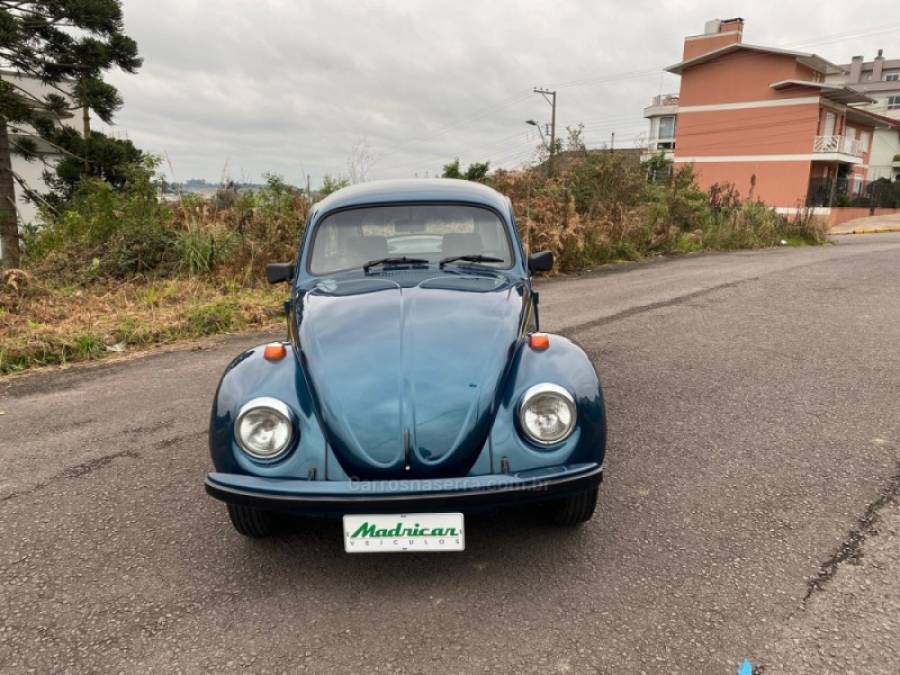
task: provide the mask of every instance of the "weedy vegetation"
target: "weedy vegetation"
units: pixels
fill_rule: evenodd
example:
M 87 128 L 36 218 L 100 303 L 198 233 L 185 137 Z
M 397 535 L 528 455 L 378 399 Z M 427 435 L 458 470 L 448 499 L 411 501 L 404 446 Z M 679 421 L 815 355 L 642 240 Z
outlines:
M 43 212 L 39 224 L 25 231 L 23 269 L 6 270 L 0 277 L 0 375 L 36 366 L 94 359 L 116 352 L 226 332 L 277 327 L 283 320 L 284 286 L 268 287 L 263 280 L 266 263 L 293 259 L 310 206 L 304 195 L 271 174 L 263 188 L 252 192 L 225 188 L 209 199 L 186 195 L 174 200 L 162 199 L 156 160 L 148 159 L 124 169 L 124 182 L 115 188 L 100 179 L 84 178 L 63 209 Z M 706 193 L 698 188 L 690 166 L 672 172 L 659 159 L 642 166 L 628 164 L 620 155 L 584 151 L 553 175 L 544 166 L 522 171 L 477 171 L 477 178 L 511 197 L 524 241 L 531 251 L 552 249 L 559 273 L 577 273 L 604 263 L 699 251 L 823 243 L 826 230 L 811 217 L 785 218 L 755 200 L 742 198 L 731 186 L 715 186 Z M 346 179 L 329 179 L 325 192 L 343 185 Z
M 643 165 L 629 165 L 626 156 L 605 152 L 583 152 L 568 168 L 554 175 L 538 169 L 525 172 L 495 172 L 486 182 L 512 198 L 523 239 L 530 250 L 551 249 L 554 253 L 558 272 L 577 273 L 604 263 L 635 260 L 649 256 L 688 253 L 706 250 L 723 250 L 823 243 L 827 232 L 825 225 L 806 212 L 786 218 L 757 200 L 742 198 L 732 185 L 713 185 L 707 193 L 698 188 L 691 165 L 672 171 L 659 157 Z

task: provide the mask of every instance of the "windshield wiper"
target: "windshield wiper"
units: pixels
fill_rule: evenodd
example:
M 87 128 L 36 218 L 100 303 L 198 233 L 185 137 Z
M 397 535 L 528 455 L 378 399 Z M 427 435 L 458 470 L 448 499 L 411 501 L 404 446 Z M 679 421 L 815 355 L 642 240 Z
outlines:
M 466 255 L 462 255 L 446 257 L 439 261 L 439 267 L 442 269 L 447 264 L 459 261 L 482 263 L 504 262 L 503 259 L 492 256 L 488 256 L 479 254 L 470 254 Z
M 386 265 L 409 264 L 415 265 L 422 264 L 428 264 L 429 260 L 422 258 L 411 258 L 404 256 L 400 257 L 390 257 L 369 261 L 362 267 L 365 274 L 369 273 L 370 268 L 381 265 Z

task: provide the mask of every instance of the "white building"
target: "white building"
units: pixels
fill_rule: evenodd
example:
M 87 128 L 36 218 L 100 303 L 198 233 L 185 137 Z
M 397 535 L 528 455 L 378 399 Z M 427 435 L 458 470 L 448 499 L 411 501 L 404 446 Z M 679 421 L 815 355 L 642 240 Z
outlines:
M 649 120 L 649 136 L 641 156 L 641 161 L 645 161 L 656 154 L 663 153 L 666 159 L 672 160 L 674 156 L 679 94 L 675 93 L 657 95 L 653 99 L 651 105 L 644 109 L 644 117 Z
M 39 194 L 44 193 L 49 189 L 41 177 L 48 164 L 52 165 L 62 157 L 61 153 L 35 135 L 33 129 L 27 126 L 12 124 L 9 129 L 10 145 L 12 149 L 16 141 L 24 137 L 34 139 L 41 159 L 27 160 L 14 152 L 11 157 L 12 170 L 33 191 Z M 53 93 L 63 95 L 58 89 L 42 84 L 37 78 L 21 75 L 15 72 L 0 70 L 0 79 L 13 84 L 26 99 L 35 98 L 41 101 L 48 94 Z M 37 206 L 26 198 L 25 192 L 17 181 L 14 181 L 15 186 L 17 214 L 20 226 L 34 221 L 37 213 Z M 61 115 L 61 123 L 81 131 L 81 116 L 70 112 Z
M 874 103 L 856 105 L 876 114 L 895 119 L 900 119 L 900 59 L 885 59 L 882 50 L 878 50 L 875 60 L 865 62 L 863 56 L 853 56 L 851 63 L 840 66 L 846 73 L 827 76 L 827 83 L 841 83 L 850 86 L 874 99 Z M 900 177 L 900 130 L 887 128 L 875 128 L 866 179 L 870 181 L 882 178 L 896 179 Z

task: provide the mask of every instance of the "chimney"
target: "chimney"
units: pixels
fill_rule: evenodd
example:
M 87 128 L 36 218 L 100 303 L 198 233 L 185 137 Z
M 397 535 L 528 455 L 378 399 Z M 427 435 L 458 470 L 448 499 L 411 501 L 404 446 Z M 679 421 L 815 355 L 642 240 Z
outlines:
M 848 80 L 848 84 L 860 83 L 861 79 L 863 60 L 863 55 L 852 56 L 852 61 L 850 67 L 850 71 Z
M 686 37 L 684 43 L 683 60 L 689 60 L 729 45 L 742 42 L 743 19 L 738 17 L 724 20 L 715 19 L 706 22 L 703 34 Z
M 885 60 L 883 54 L 883 49 L 879 49 L 876 57 L 873 62 L 872 81 L 877 82 L 883 80 L 883 65 Z

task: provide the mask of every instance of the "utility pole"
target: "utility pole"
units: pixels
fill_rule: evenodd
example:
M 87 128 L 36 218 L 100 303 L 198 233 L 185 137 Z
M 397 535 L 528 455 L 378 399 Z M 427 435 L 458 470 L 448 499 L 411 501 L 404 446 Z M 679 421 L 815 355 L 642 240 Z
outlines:
M 611 133 L 610 152 L 614 152 L 615 134 L 614 130 Z
M 536 93 L 541 94 L 551 107 L 550 137 L 549 158 L 549 165 L 552 173 L 554 163 L 554 159 L 556 152 L 556 102 L 557 92 L 554 90 L 549 90 L 536 87 L 532 90 Z
M 311 183 L 310 174 L 306 173 L 306 185 L 308 203 L 312 201 L 311 194 Z

